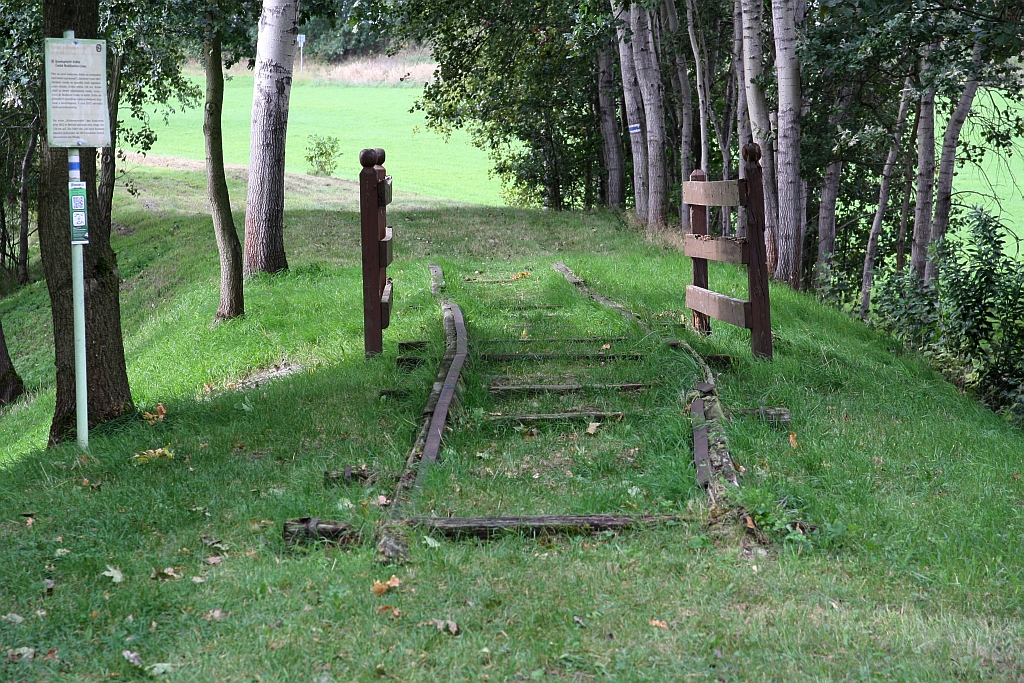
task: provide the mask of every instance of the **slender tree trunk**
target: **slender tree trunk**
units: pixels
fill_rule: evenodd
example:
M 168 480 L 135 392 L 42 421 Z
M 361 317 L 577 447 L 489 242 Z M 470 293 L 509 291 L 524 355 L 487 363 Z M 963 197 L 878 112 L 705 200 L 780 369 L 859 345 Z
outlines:
M 9 405 L 24 393 L 24 383 L 14 367 L 8 349 L 1 321 L 0 323 L 0 408 Z
M 220 32 L 215 32 L 205 43 L 206 99 L 203 128 L 206 150 L 206 169 L 213 225 L 217 243 L 220 263 L 220 300 L 214 322 L 244 315 L 243 268 L 243 253 L 232 214 L 223 160 L 222 114 L 224 91 Z
M 29 184 L 33 157 L 38 139 L 38 128 L 40 120 L 37 115 L 33 120 L 29 136 L 29 141 L 23 161 L 21 170 L 20 187 L 20 223 L 18 261 L 18 282 L 25 285 L 28 281 L 29 221 Z
M 606 48 L 601 50 L 598 55 L 599 69 L 599 115 L 603 144 L 604 162 L 607 173 L 607 183 L 606 204 L 610 207 L 624 207 L 625 200 L 624 187 L 624 166 L 622 142 L 616 113 L 614 61 L 610 51 Z
M 800 206 L 801 202 L 800 179 L 800 110 L 802 104 L 800 66 L 796 51 L 796 35 L 797 15 L 796 0 L 772 0 L 772 9 L 776 54 L 776 66 L 778 85 L 778 142 L 779 154 L 776 162 L 778 194 L 778 260 L 774 276 L 778 280 L 787 282 L 796 290 L 800 285 Z
M 247 207 L 245 221 L 244 272 L 246 276 L 261 272 L 274 273 L 288 268 L 283 239 L 284 187 L 286 140 L 290 92 L 298 32 L 299 0 L 264 0 L 259 27 L 254 82 Z
M 633 165 L 633 185 L 636 216 L 642 222 L 648 222 L 648 154 L 643 99 L 637 76 L 633 52 L 626 29 L 630 21 L 630 12 L 622 9 L 619 0 L 611 0 L 611 7 L 616 20 L 617 42 L 623 86 L 624 108 L 628 128 Z
M 736 81 L 737 102 L 736 109 L 738 144 L 740 150 L 753 142 L 745 88 L 743 45 L 743 25 L 742 0 L 734 0 L 733 19 L 734 38 L 733 43 L 733 62 Z M 741 206 L 737 208 L 736 236 L 740 238 L 746 238 L 746 208 Z M 745 164 L 740 162 L 737 175 L 741 179 L 745 179 Z
M 836 233 L 836 205 L 839 192 L 843 164 L 843 160 L 833 160 L 826 168 L 822 186 L 818 220 L 818 245 L 817 268 L 819 275 L 819 285 L 823 283 L 825 273 L 830 267 L 835 249 Z
M 890 181 L 900 150 L 903 128 L 908 114 L 910 98 L 912 91 L 909 80 L 904 89 L 893 135 L 893 140 L 884 165 L 880 184 L 878 205 L 869 236 L 862 273 L 861 303 L 859 312 L 862 319 L 866 318 L 868 314 L 877 247 L 889 199 Z
M 116 54 L 113 59 L 112 69 L 109 75 L 108 96 L 108 113 L 111 136 L 111 146 L 102 149 L 101 154 L 100 176 L 97 194 L 99 210 L 99 220 L 103 221 L 109 231 L 111 220 L 112 201 L 115 186 L 116 172 L 116 162 L 115 155 L 118 133 L 118 117 L 121 71 L 123 63 L 123 54 Z
M 908 145 L 904 152 L 904 183 L 900 222 L 896 246 L 896 271 L 902 274 L 905 264 L 905 245 L 913 186 L 914 174 L 914 157 L 916 153 L 916 144 L 920 114 L 919 107 L 920 103 L 918 99 L 913 126 L 908 137 Z
M 694 11 L 694 0 L 685 0 L 686 6 L 687 27 L 691 48 L 695 60 L 694 72 L 697 84 L 701 156 L 699 168 L 707 173 L 710 165 L 709 139 L 709 113 L 710 105 L 705 74 L 706 61 L 701 50 L 696 30 Z
M 924 278 L 928 244 L 930 240 L 935 166 L 934 112 L 935 87 L 930 85 L 922 95 L 920 102 L 918 129 L 918 168 L 911 266 L 912 271 L 919 280 Z
M 766 97 L 758 82 L 763 74 L 762 59 L 763 55 L 761 41 L 763 0 L 742 0 L 743 32 L 743 55 L 746 96 L 753 138 L 762 150 L 762 159 L 765 211 L 765 237 L 768 271 L 774 272 L 777 262 L 778 199 L 774 147 Z
M 663 86 L 659 62 L 657 57 L 649 10 L 637 4 L 633 4 L 630 13 L 633 36 L 632 45 L 638 80 L 642 94 L 646 126 L 649 172 L 648 170 L 648 209 L 647 222 L 650 229 L 664 226 L 667 195 L 667 173 L 665 143 L 665 123 Z
M 52 311 L 56 373 L 55 410 L 49 437 L 51 445 L 73 437 L 76 418 L 71 260 L 71 249 L 68 231 L 69 215 L 67 193 L 68 174 L 67 153 L 64 148 L 50 148 L 43 135 L 40 159 L 39 233 L 40 247 Z M 90 243 L 84 247 L 85 307 L 89 426 L 120 416 L 133 408 L 126 370 L 118 294 L 119 280 L 116 257 L 110 245 L 109 223 L 97 220 L 90 224 Z M 81 38 L 97 37 L 98 0 L 43 0 L 44 36 L 61 38 L 64 30 L 71 29 Z M 81 180 L 87 183 L 89 215 L 98 217 L 95 156 L 95 148 L 81 148 Z
M 979 86 L 978 75 L 981 65 L 981 43 L 975 43 L 972 56 L 972 70 L 962 92 L 956 109 L 952 112 L 944 134 L 935 197 L 934 212 L 930 235 L 930 243 L 939 243 L 944 239 L 948 227 L 951 204 L 956 152 L 961 131 L 972 106 Z M 925 264 L 924 279 L 929 283 L 937 274 L 937 263 L 932 259 L 928 259 Z
M 677 79 L 679 84 L 680 113 L 679 117 L 680 135 L 680 178 L 682 182 L 688 181 L 692 167 L 693 119 L 692 93 L 688 67 L 684 52 L 674 48 L 673 53 Z M 674 0 L 665 0 L 665 6 L 669 24 L 669 28 L 673 37 L 677 37 L 680 29 L 677 12 Z M 684 234 L 690 232 L 690 217 L 689 206 L 682 202 L 680 207 L 681 229 Z

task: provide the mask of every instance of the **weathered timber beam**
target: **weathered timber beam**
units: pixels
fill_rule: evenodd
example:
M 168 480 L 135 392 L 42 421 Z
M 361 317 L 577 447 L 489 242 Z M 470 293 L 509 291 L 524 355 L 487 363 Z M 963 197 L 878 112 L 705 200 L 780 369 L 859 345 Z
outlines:
M 497 361 L 522 360 L 554 360 L 558 359 L 575 360 L 643 360 L 643 354 L 632 353 L 628 354 L 604 353 L 515 353 L 494 353 L 487 352 L 479 354 L 482 360 Z
M 359 542 L 361 538 L 360 531 L 348 523 L 336 521 L 323 521 L 318 518 L 311 518 L 305 517 L 295 520 L 286 520 L 282 526 L 283 539 L 286 546 L 291 546 L 319 541 L 341 545 L 353 544 Z
M 649 526 L 682 519 L 677 515 L 645 515 L 633 516 L 609 514 L 585 515 L 511 516 L 463 518 L 413 517 L 406 520 L 407 524 L 419 526 L 446 536 L 473 536 L 485 538 L 503 531 L 520 531 L 589 532 L 624 529 L 637 526 Z
M 570 393 L 591 390 L 597 390 L 614 389 L 622 391 L 638 391 L 651 386 L 645 383 L 616 383 L 612 384 L 574 384 L 508 385 L 489 385 L 488 390 L 493 393 Z
M 744 328 L 750 328 L 751 315 L 750 310 L 750 302 L 734 298 L 692 285 L 688 285 L 686 291 L 686 307 L 727 323 Z
M 621 412 L 589 411 L 575 411 L 571 412 L 544 414 L 527 414 L 492 416 L 487 417 L 486 420 L 493 422 L 512 421 L 527 422 L 550 421 L 577 419 L 601 420 L 610 419 L 621 420 L 625 414 Z
M 749 247 L 746 241 L 729 238 L 708 238 L 696 235 L 687 235 L 684 244 L 685 255 L 690 257 L 737 264 L 749 264 Z
M 728 181 L 687 181 L 682 183 L 683 193 L 683 203 L 691 205 L 706 206 L 745 206 L 747 202 L 746 182 L 729 179 Z

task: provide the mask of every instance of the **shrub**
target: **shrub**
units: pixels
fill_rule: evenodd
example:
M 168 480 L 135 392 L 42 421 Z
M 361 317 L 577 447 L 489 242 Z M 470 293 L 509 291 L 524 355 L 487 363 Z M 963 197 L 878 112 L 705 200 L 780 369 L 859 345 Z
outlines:
M 934 288 L 921 284 L 911 273 L 893 274 L 878 284 L 874 310 L 878 324 L 909 346 L 923 350 L 953 381 L 995 409 L 1003 411 L 1019 421 L 1024 421 L 1024 268 L 1007 249 L 1008 232 L 994 215 L 977 207 L 966 218 L 969 235 L 951 237 L 943 242 L 934 254 L 939 264 L 938 286 Z
M 310 167 L 309 174 L 320 176 L 330 176 L 337 169 L 340 152 L 340 141 L 337 137 L 314 135 L 308 135 L 307 151 L 305 157 Z

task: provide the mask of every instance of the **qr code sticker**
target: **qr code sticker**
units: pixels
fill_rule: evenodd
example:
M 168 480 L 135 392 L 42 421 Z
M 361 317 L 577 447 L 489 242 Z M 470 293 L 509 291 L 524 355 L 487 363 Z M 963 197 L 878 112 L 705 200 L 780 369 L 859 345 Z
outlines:
M 86 214 L 83 212 L 75 212 L 72 214 L 73 222 L 73 226 L 77 227 L 81 227 L 86 225 Z
M 72 210 L 85 210 L 85 196 L 76 195 L 72 197 Z

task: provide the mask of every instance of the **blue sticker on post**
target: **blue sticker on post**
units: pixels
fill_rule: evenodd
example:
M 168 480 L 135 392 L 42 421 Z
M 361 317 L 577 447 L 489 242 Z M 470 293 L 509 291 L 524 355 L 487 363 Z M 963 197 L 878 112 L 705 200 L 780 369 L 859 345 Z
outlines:
M 86 182 L 69 182 L 69 203 L 71 222 L 71 243 L 84 245 L 89 243 L 87 215 Z
M 628 126 L 628 131 L 630 134 L 639 133 L 641 132 L 641 125 L 639 124 L 633 124 Z

